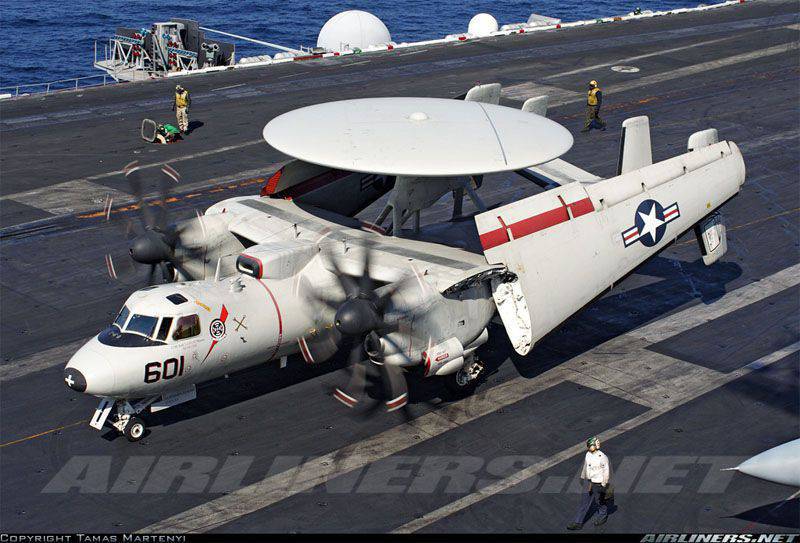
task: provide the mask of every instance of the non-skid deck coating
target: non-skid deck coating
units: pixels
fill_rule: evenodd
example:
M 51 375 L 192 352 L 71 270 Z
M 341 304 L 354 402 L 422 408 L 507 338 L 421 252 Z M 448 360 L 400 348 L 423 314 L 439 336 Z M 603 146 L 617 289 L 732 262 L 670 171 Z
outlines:
M 157 81 L 0 102 L 0 346 L 0 528 L 4 531 L 322 531 L 527 532 L 564 530 L 578 502 L 574 481 L 587 434 L 600 434 L 619 478 L 616 509 L 601 531 L 797 531 L 797 498 L 783 502 L 797 490 L 734 474 L 722 492 L 702 488 L 709 471 L 797 437 L 800 160 L 799 14 L 796 2 L 756 2 L 705 12 L 351 58 L 321 60 L 184 78 L 193 95 L 194 132 L 181 144 L 150 148 L 137 135 L 142 117 L 169 120 L 172 81 Z M 692 131 L 712 127 L 741 147 L 748 171 L 742 193 L 724 208 L 730 250 L 721 262 L 705 268 L 692 235 L 683 237 L 600 300 L 541 341 L 526 358 L 513 353 L 501 327 L 493 326 L 484 358 L 495 371 L 472 399 L 430 404 L 441 392 L 435 382 L 412 382 L 411 422 L 396 413 L 363 421 L 349 418 L 325 392 L 340 379 L 341 360 L 310 368 L 293 359 L 285 370 L 274 364 L 201 387 L 197 400 L 150 417 L 150 434 L 139 444 L 102 436 L 86 425 L 95 403 L 63 386 L 61 368 L 82 341 L 110 320 L 135 285 L 109 281 L 102 256 L 123 239 L 94 215 L 110 193 L 118 203 L 131 198 L 119 170 L 133 158 L 152 167 L 170 161 L 184 177 L 171 209 L 178 219 L 225 197 L 254 193 L 283 157 L 260 140 L 262 125 L 281 112 L 322 101 L 365 96 L 456 96 L 477 82 L 502 82 L 504 104 L 518 107 L 525 98 L 545 92 L 551 95 L 550 117 L 570 128 L 577 141 L 565 159 L 603 177 L 615 173 L 621 120 L 638 115 L 650 116 L 654 160 L 681 154 Z M 603 84 L 608 131 L 579 134 L 585 81 L 594 78 Z M 100 493 L 57 492 L 58 477 L 89 456 L 107 486 Z M 514 201 L 539 190 L 521 179 L 501 174 L 487 178 L 480 193 L 489 206 Z M 205 464 L 209 476 L 165 483 L 188 457 Z M 424 225 L 451 216 L 446 199 L 424 213 Z M 223 466 L 240 474 L 234 487 L 213 486 Z M 449 469 L 472 470 L 475 479 L 442 476 Z M 636 65 L 636 74 L 613 71 L 615 65 Z M 380 203 L 362 212 L 363 219 L 375 219 Z

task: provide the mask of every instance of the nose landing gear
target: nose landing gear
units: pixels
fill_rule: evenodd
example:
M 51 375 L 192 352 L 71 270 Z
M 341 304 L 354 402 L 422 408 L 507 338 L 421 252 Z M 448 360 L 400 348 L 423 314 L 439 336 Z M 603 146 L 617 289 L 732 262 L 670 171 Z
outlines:
M 153 396 L 132 404 L 126 400 L 115 400 L 111 398 L 102 398 L 89 425 L 98 430 L 102 429 L 106 422 L 117 430 L 131 442 L 140 441 L 146 432 L 146 425 L 142 418 L 137 416 L 161 396 Z
M 477 355 L 473 354 L 466 359 L 463 367 L 455 373 L 445 376 L 445 385 L 450 392 L 460 398 L 466 397 L 470 395 L 474 392 L 485 372 L 484 364 L 480 360 Z

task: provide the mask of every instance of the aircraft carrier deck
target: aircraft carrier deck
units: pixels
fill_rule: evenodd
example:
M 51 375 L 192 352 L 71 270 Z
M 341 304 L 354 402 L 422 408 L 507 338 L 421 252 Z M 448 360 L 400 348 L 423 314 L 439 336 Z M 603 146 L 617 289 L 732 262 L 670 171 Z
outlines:
M 799 531 L 797 490 L 720 469 L 799 436 L 800 153 L 799 11 L 797 1 L 757 1 L 710 11 L 357 56 L 324 59 L 181 78 L 193 95 L 193 133 L 178 145 L 150 146 L 138 137 L 141 119 L 171 120 L 172 79 L 16 99 L 0 103 L 2 362 L 0 366 L 0 530 L 14 532 L 202 531 L 209 532 L 562 532 L 578 503 L 575 484 L 587 436 L 601 434 L 615 473 L 616 507 L 605 526 L 585 525 L 584 532 Z M 260 139 L 263 124 L 280 113 L 317 102 L 368 96 L 457 96 L 476 83 L 502 82 L 503 103 L 517 108 L 527 96 L 550 94 L 549 116 L 572 130 L 576 143 L 565 159 L 605 178 L 615 173 L 621 120 L 638 115 L 650 116 L 655 161 L 683 153 L 690 133 L 711 126 L 741 147 L 748 177 L 740 195 L 723 208 L 730 248 L 722 261 L 706 269 L 692 236 L 684 236 L 593 305 L 544 339 L 526 358 L 515 356 L 501 327 L 495 325 L 485 357 L 493 372 L 472 399 L 428 404 L 440 392 L 430 383 L 411 383 L 411 422 L 398 413 L 354 421 L 323 391 L 339 379 L 340 360 L 312 368 L 292 359 L 284 370 L 275 363 L 200 388 L 196 400 L 149 417 L 150 434 L 137 445 L 87 426 L 95 401 L 64 386 L 61 368 L 82 342 L 107 324 L 135 285 L 110 281 L 102 257 L 120 236 L 98 216 L 108 193 L 119 203 L 131 198 L 120 169 L 133 158 L 152 168 L 168 161 L 182 173 L 183 183 L 170 207 L 177 219 L 229 196 L 255 193 L 282 157 Z M 580 134 L 586 80 L 598 78 L 605 92 L 603 111 L 609 130 Z M 511 201 L 540 190 L 510 175 L 487 178 L 480 193 L 489 205 Z M 444 202 L 422 216 L 429 223 L 449 212 Z M 635 74 L 611 70 L 618 65 L 638 67 Z M 374 206 L 362 214 L 370 220 L 378 213 Z M 64 487 L 81 480 L 82 491 Z

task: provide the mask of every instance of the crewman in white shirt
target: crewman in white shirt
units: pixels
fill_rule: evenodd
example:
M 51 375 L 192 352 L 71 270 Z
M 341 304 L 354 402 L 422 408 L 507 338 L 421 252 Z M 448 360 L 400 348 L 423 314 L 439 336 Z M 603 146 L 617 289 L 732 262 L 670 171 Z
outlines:
M 597 502 L 599 515 L 594 524 L 599 526 L 605 523 L 607 518 L 606 491 L 608 487 L 610 476 L 610 463 L 608 458 L 600 449 L 600 440 L 596 436 L 588 439 L 586 443 L 588 450 L 586 454 L 580 479 L 588 481 L 587 492 L 582 493 L 581 503 L 574 521 L 566 527 L 570 530 L 576 530 L 581 529 L 593 504 Z

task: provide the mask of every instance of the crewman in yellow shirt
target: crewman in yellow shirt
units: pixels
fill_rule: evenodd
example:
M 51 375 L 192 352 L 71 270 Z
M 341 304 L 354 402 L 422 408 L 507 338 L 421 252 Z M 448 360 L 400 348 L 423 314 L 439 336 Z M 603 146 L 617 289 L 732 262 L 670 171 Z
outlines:
M 581 132 L 589 132 L 596 122 L 600 125 L 601 130 L 606 131 L 606 123 L 599 117 L 599 113 L 602 102 L 602 92 L 596 80 L 591 80 L 588 85 L 589 87 L 587 98 L 587 106 L 585 122 L 584 126 Z
M 176 113 L 178 127 L 184 135 L 188 134 L 189 123 L 188 112 L 189 108 L 191 105 L 191 98 L 189 92 L 179 84 L 175 88 L 175 96 L 173 104 L 173 109 Z

